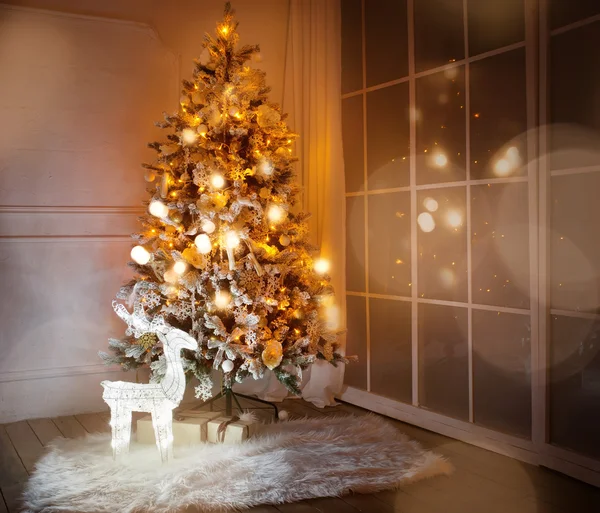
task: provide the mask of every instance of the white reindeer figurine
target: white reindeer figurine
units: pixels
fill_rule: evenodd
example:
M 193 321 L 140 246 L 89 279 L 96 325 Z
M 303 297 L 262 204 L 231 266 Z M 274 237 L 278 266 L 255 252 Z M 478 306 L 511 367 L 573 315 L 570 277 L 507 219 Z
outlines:
M 172 412 L 182 400 L 185 389 L 185 377 L 180 353 L 182 349 L 196 350 L 198 345 L 195 339 L 183 331 L 167 325 L 160 315 L 149 321 L 142 308 L 136 309 L 131 315 L 121 303 L 113 302 L 114 311 L 129 325 L 129 331 L 137 336 L 149 332 L 155 333 L 163 344 L 163 349 L 166 362 L 166 372 L 161 382 L 154 384 L 142 384 L 119 381 L 104 381 L 100 383 L 104 388 L 103 398 L 111 410 L 112 442 L 113 456 L 116 460 L 121 454 L 129 451 L 131 429 L 132 411 L 151 412 L 156 441 L 163 463 L 172 458 Z

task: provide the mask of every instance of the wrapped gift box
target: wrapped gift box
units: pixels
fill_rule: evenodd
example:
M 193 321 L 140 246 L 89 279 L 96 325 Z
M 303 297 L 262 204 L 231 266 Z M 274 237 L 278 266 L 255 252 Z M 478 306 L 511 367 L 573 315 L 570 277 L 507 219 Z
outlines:
M 241 443 L 252 436 L 255 432 L 256 428 L 258 424 L 254 422 L 247 422 L 237 418 L 227 417 L 219 417 L 209 421 L 207 428 L 207 438 L 208 442 L 215 443 L 234 444 Z
M 199 444 L 207 441 L 207 426 L 210 421 L 220 416 L 220 412 L 189 411 L 185 411 L 174 415 L 173 420 L 173 442 L 175 446 L 183 446 Z M 155 437 L 152 422 L 152 417 L 149 415 L 142 418 L 137 421 L 137 442 L 145 444 L 155 444 Z

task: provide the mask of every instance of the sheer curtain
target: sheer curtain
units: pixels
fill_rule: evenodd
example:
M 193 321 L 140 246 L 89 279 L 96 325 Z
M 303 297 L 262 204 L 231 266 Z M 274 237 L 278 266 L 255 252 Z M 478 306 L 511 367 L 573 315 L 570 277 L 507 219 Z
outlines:
M 320 255 L 330 261 L 332 281 L 336 291 L 335 317 L 341 330 L 345 322 L 345 195 L 341 119 L 341 29 L 339 0 L 290 0 L 290 6 L 283 104 L 283 111 L 289 113 L 289 124 L 300 136 L 296 146 L 296 153 L 299 158 L 296 169 L 298 177 L 303 186 L 302 209 L 313 214 L 309 221 L 312 243 L 320 249 Z M 335 404 L 334 396 L 341 391 L 343 380 L 343 365 L 336 368 L 319 359 L 304 375 L 302 393 L 303 398 L 320 407 Z M 240 386 L 240 391 L 255 393 L 268 400 L 283 400 L 288 393 L 270 373 L 266 379 L 256 382 L 248 381 Z M 346 345 L 343 334 L 341 342 Z

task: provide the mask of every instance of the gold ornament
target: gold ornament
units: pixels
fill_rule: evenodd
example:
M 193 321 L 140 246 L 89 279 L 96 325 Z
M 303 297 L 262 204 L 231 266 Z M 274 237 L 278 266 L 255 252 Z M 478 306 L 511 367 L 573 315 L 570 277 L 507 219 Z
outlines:
M 165 156 L 171 155 L 172 154 L 178 151 L 179 147 L 178 145 L 174 144 L 166 144 L 160 146 L 160 152 Z
M 156 334 L 151 332 L 147 332 L 140 336 L 137 340 L 138 345 L 142 346 L 145 350 L 149 350 L 157 344 L 158 340 Z
M 330 342 L 326 342 L 326 343 L 323 348 L 322 353 L 326 360 L 330 362 L 332 361 L 334 357 L 333 344 Z
M 281 342 L 272 338 L 266 345 L 262 353 L 262 359 L 264 364 L 271 370 L 275 368 L 281 363 L 283 356 L 283 348 Z
M 196 268 L 199 269 L 203 267 L 205 262 L 205 258 L 201 255 L 195 247 L 190 247 L 185 249 L 182 253 L 184 260 Z
M 195 91 L 192 95 L 192 101 L 196 104 L 200 104 L 198 105 L 204 104 L 205 100 L 205 97 L 204 92 L 199 91 Z
M 260 189 L 259 194 L 261 198 L 265 199 L 270 197 L 270 189 L 266 187 L 264 187 Z
M 223 193 L 218 192 L 214 192 L 211 196 L 214 206 L 217 211 L 222 209 L 227 205 L 228 199 L 228 195 Z
M 175 210 L 170 212 L 169 217 L 173 222 L 177 223 L 181 223 L 183 220 L 183 216 L 181 212 L 177 210 Z
M 286 235 L 281 235 L 279 238 L 279 242 L 282 246 L 287 247 L 291 242 L 290 237 Z
M 147 182 L 152 182 L 155 180 L 156 176 L 155 172 L 151 170 L 146 170 L 144 177 Z
M 257 122 L 260 127 L 263 128 L 271 127 L 280 122 L 281 116 L 276 110 L 272 108 L 265 104 L 258 106 L 257 113 Z
M 207 195 L 208 194 L 204 194 L 196 201 L 196 205 L 198 209 L 202 211 L 210 207 L 211 201 L 211 196 Z

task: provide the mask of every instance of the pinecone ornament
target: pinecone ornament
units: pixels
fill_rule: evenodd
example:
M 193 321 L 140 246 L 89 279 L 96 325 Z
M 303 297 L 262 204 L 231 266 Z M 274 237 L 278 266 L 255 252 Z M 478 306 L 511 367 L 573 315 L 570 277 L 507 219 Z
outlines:
M 158 341 L 157 337 L 154 333 L 148 332 L 149 333 L 145 333 L 138 338 L 138 344 L 142 346 L 145 350 L 148 350 L 152 348 Z

